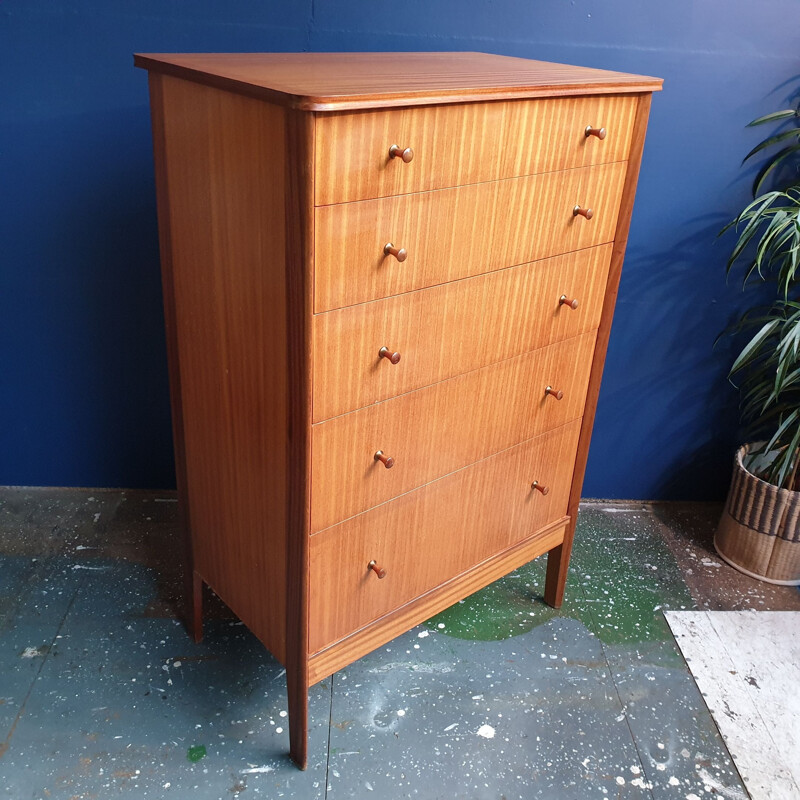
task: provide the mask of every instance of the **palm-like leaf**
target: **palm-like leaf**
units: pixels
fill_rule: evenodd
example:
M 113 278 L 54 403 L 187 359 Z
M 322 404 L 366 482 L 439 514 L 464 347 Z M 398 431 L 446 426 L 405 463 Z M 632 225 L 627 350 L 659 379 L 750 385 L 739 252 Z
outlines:
M 753 309 L 742 316 L 732 332 L 747 335 L 747 341 L 731 367 L 728 378 L 740 389 L 740 417 L 752 436 L 766 441 L 761 451 L 762 477 L 779 486 L 795 488 L 800 458 L 800 305 L 796 298 L 800 289 L 800 111 L 799 107 L 770 113 L 751 122 L 750 126 L 769 124 L 790 125 L 762 141 L 745 156 L 744 162 L 760 154 L 769 154 L 757 173 L 753 186 L 754 199 L 721 233 L 734 229 L 737 237 L 727 264 L 728 274 L 738 264 L 744 264 L 744 285 L 755 275 L 762 280 L 774 280 L 777 285 L 777 299 L 770 307 Z M 778 184 L 778 177 L 788 174 L 789 183 Z M 774 187 L 765 192 L 769 183 Z

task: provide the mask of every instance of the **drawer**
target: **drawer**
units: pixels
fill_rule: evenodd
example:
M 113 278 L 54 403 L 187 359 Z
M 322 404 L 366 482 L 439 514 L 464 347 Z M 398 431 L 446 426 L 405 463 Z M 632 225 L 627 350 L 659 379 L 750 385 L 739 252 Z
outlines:
M 311 531 L 317 532 L 421 485 L 582 416 L 596 334 L 592 332 L 486 367 L 312 426 L 311 459 Z M 390 469 L 374 458 L 378 450 L 394 462 Z M 547 385 L 564 394 L 561 400 L 544 392 Z
M 633 96 L 597 96 L 432 106 L 352 113 L 320 114 L 315 125 L 315 204 L 322 205 L 375 198 L 611 162 L 627 160 L 637 99 Z M 391 145 L 414 150 L 411 162 L 388 156 Z M 605 139 L 585 135 L 587 126 L 606 129 Z
M 577 420 L 438 480 L 310 538 L 310 653 L 317 651 L 522 540 L 566 515 L 581 422 Z M 387 572 L 382 580 L 367 567 L 372 559 Z M 549 489 L 546 495 L 532 489 L 533 480 Z
M 324 207 L 315 209 L 315 247 L 314 304 L 316 313 L 415 290 L 613 241 L 626 167 L 624 162 L 387 198 Z M 388 243 L 407 252 L 403 261 L 383 252 Z M 576 205 L 593 211 L 591 220 L 572 213 Z
M 599 324 L 612 248 L 609 244 L 393 297 L 315 315 L 313 319 L 313 421 L 318 422 L 436 382 L 595 329 Z M 382 348 L 401 357 L 396 364 L 379 355 Z M 579 303 L 576 309 L 558 302 L 564 296 Z

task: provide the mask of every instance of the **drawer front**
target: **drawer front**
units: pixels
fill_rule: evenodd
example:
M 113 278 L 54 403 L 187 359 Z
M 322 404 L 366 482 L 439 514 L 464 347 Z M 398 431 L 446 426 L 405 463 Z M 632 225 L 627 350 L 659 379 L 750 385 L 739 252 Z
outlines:
M 322 205 L 375 198 L 624 160 L 627 159 L 637 100 L 636 96 L 597 96 L 432 106 L 364 112 L 319 115 L 316 124 L 316 205 Z M 391 145 L 414 150 L 411 162 L 388 156 Z M 605 139 L 585 135 L 587 126 L 606 129 Z
M 310 550 L 310 653 L 317 651 L 522 540 L 566 514 L 581 421 L 577 420 L 459 471 L 311 537 Z M 381 580 L 367 566 L 373 560 L 387 572 Z M 531 488 L 535 480 L 549 489 L 546 495 Z
M 324 207 L 315 209 L 315 312 L 321 312 L 423 288 L 613 241 L 626 166 L 624 162 L 395 197 Z M 405 250 L 408 256 L 402 261 L 383 251 L 388 243 Z M 593 211 L 591 220 L 572 213 L 576 205 Z
M 583 411 L 596 334 L 592 332 L 501 362 L 312 426 L 312 464 L 311 531 L 320 531 L 394 497 L 581 416 Z M 379 450 L 394 463 L 390 469 L 374 457 Z M 561 400 L 544 392 L 548 385 L 564 394 Z
M 595 329 L 599 324 L 612 248 L 609 244 L 385 299 L 315 315 L 313 321 L 314 375 L 313 421 L 318 422 L 436 382 Z M 395 364 L 379 354 L 383 347 L 387 354 L 399 353 L 401 359 Z M 563 296 L 579 302 L 576 309 L 559 301 Z

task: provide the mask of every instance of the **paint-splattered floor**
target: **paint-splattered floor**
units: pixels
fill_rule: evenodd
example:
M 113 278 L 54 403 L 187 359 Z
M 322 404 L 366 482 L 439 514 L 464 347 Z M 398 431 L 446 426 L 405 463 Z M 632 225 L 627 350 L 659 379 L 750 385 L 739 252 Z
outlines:
M 664 620 L 662 610 L 686 608 L 800 609 L 800 592 L 750 581 L 721 563 L 709 546 L 719 507 L 708 505 L 586 503 L 582 509 L 565 606 L 556 613 L 541 602 L 545 560 L 528 565 L 312 688 L 309 770 L 300 772 L 290 765 L 283 670 L 218 601 L 211 601 L 204 643 L 193 645 L 175 617 L 179 556 L 174 495 L 137 492 L 0 489 L 0 798 L 229 798 L 233 797 L 536 798 L 580 800 L 587 798 L 746 798 L 741 781 Z

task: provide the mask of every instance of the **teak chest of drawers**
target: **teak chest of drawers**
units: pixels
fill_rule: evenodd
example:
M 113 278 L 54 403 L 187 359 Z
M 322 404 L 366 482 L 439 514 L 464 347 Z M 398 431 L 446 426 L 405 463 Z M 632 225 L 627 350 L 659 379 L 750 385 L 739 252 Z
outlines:
M 306 765 L 308 687 L 440 610 L 539 555 L 548 554 L 545 601 L 561 605 L 598 392 L 629 223 L 652 92 L 661 88 L 658 79 L 475 53 L 411 54 L 245 54 L 137 55 L 134 63 L 149 70 L 163 279 L 179 496 L 187 532 L 194 633 L 201 636 L 201 585 L 209 584 L 287 669 L 291 757 Z

